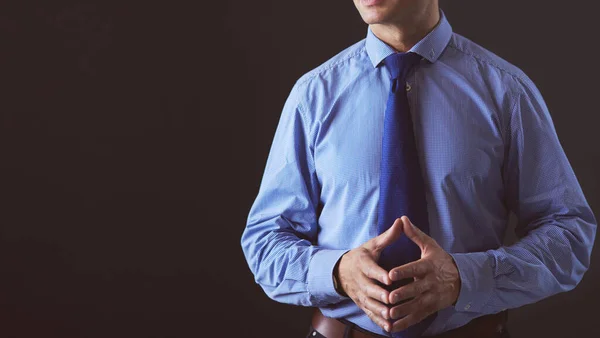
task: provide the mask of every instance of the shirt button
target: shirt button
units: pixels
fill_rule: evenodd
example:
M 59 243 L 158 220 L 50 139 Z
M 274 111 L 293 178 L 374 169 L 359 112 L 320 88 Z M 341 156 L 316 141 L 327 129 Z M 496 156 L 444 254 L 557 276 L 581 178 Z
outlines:
M 316 336 L 317 332 L 315 331 L 313 331 L 312 334 L 312 336 Z
M 471 305 L 470 303 L 468 304 L 463 308 L 466 310 L 470 309 Z
M 406 91 L 410 91 L 412 87 L 411 86 L 410 84 L 406 83 Z

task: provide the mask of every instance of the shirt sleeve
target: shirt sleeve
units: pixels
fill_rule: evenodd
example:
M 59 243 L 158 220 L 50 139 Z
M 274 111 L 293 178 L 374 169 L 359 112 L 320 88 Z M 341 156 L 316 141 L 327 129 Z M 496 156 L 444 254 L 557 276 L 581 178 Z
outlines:
M 247 262 L 255 280 L 270 298 L 283 303 L 306 306 L 322 306 L 338 302 L 347 298 L 337 293 L 334 288 L 333 279 L 333 268 L 342 255 L 349 250 L 329 249 L 316 245 L 318 222 L 317 210 L 320 197 L 320 186 L 315 171 L 313 156 L 313 141 L 318 125 L 308 119 L 300 100 L 301 92 L 300 85 L 296 81 L 284 105 L 271 146 L 257 196 L 250 209 L 246 225 L 241 238 L 241 245 Z
M 533 303 L 555 294 L 573 289 L 578 284 L 589 267 L 592 247 L 596 232 L 597 222 L 585 198 L 579 183 L 560 143 L 548 109 L 539 91 L 526 75 L 518 85 L 512 100 L 512 107 L 505 120 L 505 139 L 506 151 L 503 170 L 506 204 L 515 214 L 518 220 L 516 230 L 519 240 L 512 245 L 482 252 L 451 254 L 457 265 L 461 279 L 461 287 L 458 299 L 454 306 L 456 310 L 488 314 Z

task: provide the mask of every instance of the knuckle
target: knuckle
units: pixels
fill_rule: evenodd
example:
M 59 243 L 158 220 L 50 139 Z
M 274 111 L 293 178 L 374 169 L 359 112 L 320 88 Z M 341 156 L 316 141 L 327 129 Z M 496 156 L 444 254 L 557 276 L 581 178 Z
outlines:
M 399 318 L 403 312 L 406 307 L 406 305 L 400 305 L 391 309 L 390 313 L 392 314 L 393 311 L 394 318 Z
M 362 293 L 368 294 L 369 292 L 369 287 L 368 283 L 364 282 L 366 281 L 361 281 L 360 286 L 360 290 L 361 288 Z
M 360 298 L 360 303 L 364 305 L 362 306 L 366 306 L 367 302 L 367 298 L 368 298 L 366 294 L 365 293 L 361 293 Z
M 374 285 L 370 285 L 368 288 L 368 291 L 371 296 L 376 299 L 380 299 L 380 294 L 383 292 L 377 292 L 379 291 L 383 291 L 378 289 L 378 287 Z
M 366 242 L 368 243 L 358 248 L 358 252 L 362 255 L 368 255 L 373 251 L 376 249 L 377 245 L 376 241 L 372 240 L 373 241 Z
M 365 243 L 365 246 L 362 246 L 355 249 L 355 255 L 359 261 L 361 260 L 365 253 L 366 252 L 368 252 L 368 247 Z
M 365 250 L 362 250 L 359 254 L 358 259 L 360 264 L 363 265 L 367 264 L 371 258 L 371 253 Z
M 399 318 L 399 314 L 400 312 L 398 308 L 394 308 L 390 310 L 390 316 L 395 319 Z
M 372 245 L 372 241 L 374 241 L 371 239 L 355 249 L 358 252 L 362 250 L 370 250 Z

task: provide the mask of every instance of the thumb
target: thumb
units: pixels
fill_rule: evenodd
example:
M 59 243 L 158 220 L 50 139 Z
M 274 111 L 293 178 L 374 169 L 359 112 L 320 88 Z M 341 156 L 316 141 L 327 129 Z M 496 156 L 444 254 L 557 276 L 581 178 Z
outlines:
M 403 230 L 407 237 L 420 247 L 421 250 L 424 251 L 425 247 L 430 243 L 431 237 L 430 237 L 412 223 L 408 217 L 409 216 L 402 216 L 403 222 L 403 226 L 404 224 Z
M 401 218 L 396 218 L 396 219 L 390 228 L 389 228 L 384 232 L 376 237 L 372 239 L 373 243 L 373 249 L 378 253 L 382 251 L 386 247 L 391 244 L 399 238 L 403 231 L 403 222 Z

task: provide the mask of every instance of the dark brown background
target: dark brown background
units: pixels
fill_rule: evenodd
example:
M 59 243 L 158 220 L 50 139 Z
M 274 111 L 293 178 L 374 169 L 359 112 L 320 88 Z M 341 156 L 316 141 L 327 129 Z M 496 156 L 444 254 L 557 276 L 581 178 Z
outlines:
M 187 4 L 122 1 L 117 4 L 85 1 L 4 1 L 0 3 L 0 77 L 2 85 L 0 109 L 0 337 L 300 337 L 306 332 L 310 309 L 272 302 L 255 283 L 243 258 L 239 239 L 251 204 L 256 194 L 268 151 L 285 98 L 298 77 L 365 36 L 366 28 L 351 1 L 224 1 Z M 547 102 L 562 143 L 593 210 L 600 210 L 597 89 L 598 76 L 596 11 L 587 4 L 539 1 L 440 1 L 454 29 L 523 69 L 534 80 Z M 510 326 L 514 337 L 596 337 L 600 332 L 596 319 L 600 276 L 596 249 L 589 272 L 575 290 L 510 312 Z

